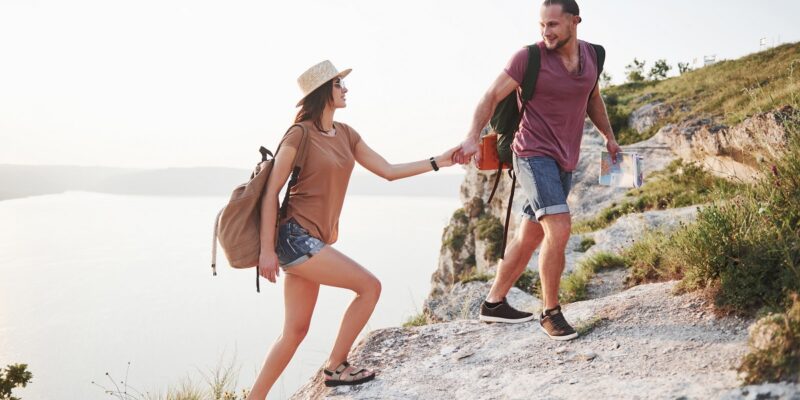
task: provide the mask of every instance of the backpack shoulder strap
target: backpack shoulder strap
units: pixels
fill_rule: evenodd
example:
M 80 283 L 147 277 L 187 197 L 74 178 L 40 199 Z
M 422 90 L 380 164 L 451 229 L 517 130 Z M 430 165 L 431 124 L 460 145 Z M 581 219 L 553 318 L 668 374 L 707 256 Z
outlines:
M 300 144 L 295 157 L 294 167 L 296 168 L 302 166 L 305 161 L 307 157 L 308 149 L 307 142 L 308 144 L 308 129 L 302 124 L 298 124 L 291 125 L 290 129 L 298 125 L 302 130 L 302 136 Z
M 595 51 L 598 70 L 597 72 L 598 78 L 603 71 L 606 54 L 605 50 L 602 45 L 595 44 L 591 44 Z
M 531 99 L 535 90 L 536 84 L 538 79 L 538 75 L 541 65 L 541 56 L 539 47 L 537 43 L 535 43 L 527 46 L 528 50 L 528 63 L 521 87 L 522 87 L 521 99 L 523 103 Z
M 307 156 L 307 152 L 308 130 L 303 124 L 294 124 L 288 129 L 290 130 L 296 126 L 300 126 L 302 130 L 302 138 L 297 152 L 295 156 L 294 163 L 288 185 L 284 195 L 284 199 L 279 210 L 279 217 L 276 221 L 276 224 L 287 215 L 287 209 L 289 201 L 291 189 L 296 185 L 303 164 Z
M 599 87 L 599 80 L 603 70 L 606 53 L 604 48 L 600 45 L 590 43 L 594 50 L 596 55 L 597 74 L 595 83 L 595 87 Z M 594 87 L 588 96 L 587 103 L 591 100 L 592 93 L 594 93 Z

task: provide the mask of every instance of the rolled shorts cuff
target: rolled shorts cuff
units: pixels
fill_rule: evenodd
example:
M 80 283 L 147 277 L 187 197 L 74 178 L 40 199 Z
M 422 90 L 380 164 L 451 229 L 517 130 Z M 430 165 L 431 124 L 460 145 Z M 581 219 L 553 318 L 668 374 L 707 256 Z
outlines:
M 279 264 L 279 267 L 284 270 L 290 267 L 298 265 L 308 260 L 313 256 L 319 253 L 324 247 L 324 243 L 320 242 L 319 245 L 312 247 L 307 254 L 301 256 L 297 258 L 286 264 Z
M 557 214 L 570 213 L 569 207 L 565 204 L 561 204 L 559 205 L 555 205 L 546 207 L 535 211 L 535 215 L 537 220 L 542 218 L 543 216 Z
M 570 213 L 569 207 L 565 204 L 561 204 L 547 207 L 534 211 L 534 214 L 530 214 L 528 210 L 530 206 L 524 208 L 520 215 L 524 218 L 530 221 L 538 223 L 541 218 L 546 215 L 552 215 L 557 214 Z

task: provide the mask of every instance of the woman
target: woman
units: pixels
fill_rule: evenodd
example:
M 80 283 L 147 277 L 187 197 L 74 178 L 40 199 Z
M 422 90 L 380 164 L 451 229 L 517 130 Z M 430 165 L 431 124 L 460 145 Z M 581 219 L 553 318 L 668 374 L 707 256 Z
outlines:
M 356 296 L 345 312 L 334 346 L 323 371 L 326 386 L 351 385 L 365 382 L 374 378 L 374 372 L 350 366 L 346 360 L 353 343 L 371 315 L 381 292 L 381 285 L 378 279 L 366 269 L 331 246 L 337 240 L 338 220 L 350 176 L 355 162 L 377 175 L 391 181 L 453 165 L 451 158 L 455 148 L 431 159 L 402 164 L 391 164 L 368 146 L 354 129 L 333 119 L 337 109 L 346 107 L 346 88 L 342 79 L 351 72 L 350 68 L 339 73 L 329 61 L 323 61 L 309 69 L 297 79 L 304 95 L 298 104 L 301 108 L 295 121 L 307 129 L 307 154 L 297 184 L 293 187 L 285 216 L 278 217 L 278 195 L 288 178 L 303 134 L 303 128 L 294 127 L 287 133 L 277 154 L 262 204 L 261 251 L 259 261 L 259 274 L 274 283 L 279 274 L 279 266 L 284 272 L 285 321 L 282 334 L 272 347 L 247 399 L 264 399 L 271 388 L 288 363 L 307 332 L 321 284 L 353 290 Z M 278 230 L 272 229 L 280 217 Z

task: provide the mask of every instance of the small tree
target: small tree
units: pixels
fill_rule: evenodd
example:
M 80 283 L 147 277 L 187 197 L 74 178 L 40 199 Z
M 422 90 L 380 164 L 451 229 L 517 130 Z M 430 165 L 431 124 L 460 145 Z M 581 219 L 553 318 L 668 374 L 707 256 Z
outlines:
M 13 365 L 8 365 L 4 370 L 0 371 L 0 400 L 20 400 L 19 398 L 12 396 L 12 390 L 17 387 L 25 387 L 32 380 L 32 373 L 27 370 L 27 364 L 15 364 Z
M 645 60 L 640 61 L 637 59 L 635 57 L 631 64 L 629 64 L 625 67 L 626 71 L 626 75 L 628 82 L 640 82 L 645 80 L 644 73 Z
M 687 62 L 680 62 L 676 65 L 678 65 L 678 69 L 680 74 L 682 74 L 691 70 L 690 64 Z
M 667 73 L 671 70 L 672 66 L 668 65 L 666 59 L 660 59 L 655 62 L 649 73 L 649 79 L 657 81 L 663 79 L 667 78 Z
M 601 88 L 605 88 L 610 86 L 611 85 L 612 77 L 607 71 L 603 71 L 599 78 L 599 84 Z

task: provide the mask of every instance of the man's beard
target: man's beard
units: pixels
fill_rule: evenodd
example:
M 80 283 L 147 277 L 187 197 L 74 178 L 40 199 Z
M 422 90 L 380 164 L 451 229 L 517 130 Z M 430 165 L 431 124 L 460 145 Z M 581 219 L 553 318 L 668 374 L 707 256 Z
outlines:
M 554 47 L 550 50 L 557 50 L 559 49 L 568 43 L 571 39 L 571 33 L 568 37 L 563 40 L 557 41 L 555 47 Z

